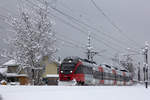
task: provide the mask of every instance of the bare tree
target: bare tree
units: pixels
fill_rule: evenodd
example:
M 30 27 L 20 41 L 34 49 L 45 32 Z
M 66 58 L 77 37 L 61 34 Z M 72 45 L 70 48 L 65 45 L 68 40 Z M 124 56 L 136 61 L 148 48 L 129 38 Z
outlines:
M 135 77 L 136 71 L 136 69 L 133 63 L 133 60 L 131 56 L 129 55 L 124 55 L 124 59 L 120 61 L 121 66 L 125 69 L 129 71 L 132 75 L 132 77 Z
M 36 3 L 38 6 L 35 7 L 33 4 L 33 6 L 25 5 L 21 8 L 19 10 L 19 15 L 16 17 L 11 17 L 13 16 L 8 17 L 6 21 L 11 27 L 14 31 L 15 33 L 15 37 L 12 42 L 13 52 L 11 57 L 14 58 L 21 67 L 22 68 L 26 68 L 31 81 L 34 84 L 39 84 L 39 80 L 41 76 L 41 72 L 44 68 L 44 67 L 41 63 L 41 61 L 44 56 L 48 56 L 50 61 L 51 60 L 52 60 L 56 51 L 55 45 L 55 41 L 56 41 L 55 35 L 52 31 L 52 20 L 49 18 L 48 13 L 48 4 L 46 1 L 43 3 Z M 30 3 L 28 1 L 24 1 L 24 4 L 26 3 Z

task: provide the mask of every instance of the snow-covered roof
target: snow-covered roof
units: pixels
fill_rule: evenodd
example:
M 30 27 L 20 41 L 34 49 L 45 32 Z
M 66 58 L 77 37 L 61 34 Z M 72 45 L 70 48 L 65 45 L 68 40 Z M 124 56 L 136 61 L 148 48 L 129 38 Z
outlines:
M 0 82 L 1 84 L 7 81 L 4 80 L 1 80 Z
M 52 62 L 55 62 L 59 64 L 61 64 L 61 61 L 57 59 L 56 59 Z
M 23 76 L 27 77 L 27 74 L 23 74 L 11 73 L 6 73 L 6 76 L 9 77 L 16 77 Z
M 9 61 L 3 64 L 3 66 L 16 66 L 17 64 L 15 60 L 9 60 Z
M 59 77 L 59 75 L 57 74 L 47 74 L 46 77 Z
M 0 68 L 0 73 L 3 74 L 7 72 L 7 68 Z

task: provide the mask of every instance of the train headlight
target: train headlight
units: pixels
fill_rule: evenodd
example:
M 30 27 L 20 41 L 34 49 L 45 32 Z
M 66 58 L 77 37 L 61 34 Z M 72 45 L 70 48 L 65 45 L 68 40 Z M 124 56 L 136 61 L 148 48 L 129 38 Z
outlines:
M 60 72 L 63 73 L 63 71 Z
M 67 61 L 70 63 L 73 61 L 71 60 Z
M 72 71 L 69 72 L 72 73 Z

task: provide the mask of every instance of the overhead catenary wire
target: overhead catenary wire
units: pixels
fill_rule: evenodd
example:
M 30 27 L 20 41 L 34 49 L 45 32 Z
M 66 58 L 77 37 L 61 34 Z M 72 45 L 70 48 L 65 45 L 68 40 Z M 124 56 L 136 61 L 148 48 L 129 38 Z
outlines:
M 86 45 L 74 40 L 70 39 L 71 38 L 66 38 L 67 37 L 61 34 L 61 36 L 60 33 L 59 33 L 55 31 L 54 33 L 55 33 L 59 34 L 61 37 L 61 38 L 58 36 L 57 35 L 58 39 L 59 39 L 63 41 L 64 42 L 66 42 L 75 46 L 75 47 L 79 47 L 81 49 L 87 50 L 86 46 L 87 47 Z M 100 51 L 97 52 L 102 53 Z M 96 50 L 98 49 L 97 47 Z M 63 36 L 64 38 L 62 38 Z M 109 55 L 111 55 L 110 53 Z M 99 50 L 100 50 L 100 49 L 99 48 Z M 107 53 L 108 55 L 108 52 Z
M 103 43 L 108 47 L 110 47 L 115 50 L 117 50 L 107 44 Z
M 89 28 L 90 29 L 91 29 L 97 32 L 102 34 L 112 40 L 116 42 L 117 43 L 123 43 L 125 45 L 127 44 L 123 42 L 118 40 L 118 39 L 115 38 L 109 35 L 104 32 L 103 32 L 98 29 L 83 22 L 77 19 L 72 16 L 65 13 L 56 8 L 50 7 L 59 13 L 66 17 L 72 21 L 78 22 L 79 23 Z M 100 36 L 94 33 L 93 34 L 98 36 Z M 125 48 L 124 47 L 124 49 L 125 49 Z
M 97 38 L 96 40 L 98 40 L 100 43 L 103 43 L 106 46 L 114 50 L 119 52 L 120 51 L 112 46 L 111 46 L 103 41 Z M 36 6 L 36 7 L 40 7 L 32 2 L 31 1 L 25 0 Z M 70 24 L 69 25 L 70 25 L 74 27 L 74 25 Z M 52 15 L 52 13 L 48 12 L 50 14 Z M 53 15 L 54 16 L 56 17 L 55 15 Z M 65 24 L 67 23 L 65 22 Z M 67 25 L 68 25 L 68 22 Z M 64 22 L 64 20 L 63 21 Z M 58 17 L 57 17 L 58 18 Z M 59 18 L 60 19 L 60 18 Z M 76 28 L 77 29 L 77 28 Z M 81 29 L 80 30 L 81 30 Z M 87 33 L 86 33 L 87 34 Z M 101 42 L 100 41 L 101 41 Z
M 56 38 L 60 41 L 61 41 L 61 44 L 66 45 L 66 46 L 74 49 L 74 48 L 79 49 L 85 50 L 87 49 L 83 46 L 81 46 L 69 40 L 66 40 L 59 37 Z M 97 56 L 104 57 L 106 59 L 112 60 L 110 58 L 105 56 L 105 55 L 98 54 Z M 109 55 L 113 56 L 107 52 L 108 55 L 111 56 Z
M 71 41 L 78 44 L 78 45 L 81 44 L 79 45 L 84 45 L 84 44 L 78 41 L 74 40 L 70 38 L 68 38 L 64 35 L 63 34 L 59 34 L 61 33 L 57 31 L 58 32 L 54 31 L 53 31 L 56 35 L 57 37 L 57 34 L 59 38 L 59 36 L 63 37 L 63 38 Z
M 95 7 L 107 20 L 118 32 L 119 30 L 119 33 L 125 37 L 127 38 L 125 39 L 127 39 L 138 46 L 142 47 L 141 46 L 141 45 L 138 44 L 135 40 L 131 39 L 128 35 L 122 33 L 124 32 L 117 26 L 113 20 L 112 21 L 108 15 L 106 15 L 106 14 L 103 10 L 103 9 L 99 7 L 101 6 L 98 6 L 94 0 L 90 0 Z
M 59 34 L 59 35 L 55 37 L 60 41 L 64 43 L 62 44 L 67 44 L 72 45 L 68 47 L 74 48 L 78 49 L 77 48 L 84 50 L 87 50 L 86 45 L 83 44 L 78 42 L 78 41 L 73 40 L 69 38 L 67 38 L 63 35 L 62 34 L 60 38 L 59 36 L 60 36 L 60 33 L 59 33 L 55 31 L 54 32 L 54 33 Z M 110 56 L 111 55 L 112 56 L 109 52 L 106 53 Z M 97 52 L 100 53 L 104 50 L 100 51 Z M 97 54 L 100 56 L 105 56 L 103 55 Z M 62 38 L 63 37 L 65 38 Z
M 86 34 L 88 33 L 83 31 L 82 30 L 69 23 L 57 16 L 56 16 L 53 14 L 49 12 L 48 13 L 54 17 L 60 18 L 58 19 L 62 21 L 65 23 L 65 24 L 70 26 L 71 25 L 71 27 L 72 27 L 80 31 L 85 33 Z M 97 40 L 101 43 L 102 43 L 107 47 L 111 48 L 112 50 L 120 52 L 120 51 L 112 46 L 111 46 L 103 41 L 97 38 L 96 40 Z M 27 1 L 34 5 L 34 6 L 39 7 L 39 6 L 35 4 L 30 1 L 26 0 Z
M 117 39 L 109 35 L 108 35 L 104 32 L 103 32 L 96 28 L 87 24 L 80 20 L 79 20 L 72 16 L 67 14 L 60 10 L 56 8 L 51 6 L 52 9 L 66 17 L 70 20 L 76 23 L 74 24 L 77 24 L 76 22 L 80 23 L 79 24 L 78 25 L 82 26 L 80 24 L 81 24 L 89 28 L 90 29 L 97 31 L 97 32 L 102 34 L 112 40 L 116 42 L 116 43 L 120 43 L 127 44 L 122 42 L 123 41 L 120 41 Z M 98 37 L 100 36 L 94 33 L 93 34 L 97 36 L 95 37 L 99 36 Z M 39 2 L 44 3 L 42 1 L 38 0 Z M 119 47 L 121 47 L 120 45 Z M 117 46 L 118 46 L 118 45 L 117 44 Z M 124 47 L 124 49 L 125 49 L 125 48 Z
M 76 45 L 76 46 L 80 48 L 80 47 Z M 99 40 L 99 39 L 98 38 L 98 40 Z M 64 41 L 64 40 L 63 39 L 63 41 Z M 73 44 L 74 44 L 74 43 L 73 42 Z M 109 46 L 108 45 L 108 47 L 109 47 Z
M 124 47 L 125 44 L 128 47 L 124 48 L 124 50 L 127 49 L 129 46 L 130 48 L 135 49 L 135 50 L 140 49 L 138 47 L 135 47 L 135 45 L 132 44 L 133 43 L 125 42 L 125 41 L 123 42 L 123 41 L 121 41 L 120 42 L 118 41 L 119 42 L 115 41 L 115 42 L 117 42 L 117 44 L 115 44 L 117 47 L 121 47 L 122 48 L 122 45 Z M 66 5 L 63 3 L 62 2 L 58 2 L 61 3 L 61 6 L 64 7 L 65 9 L 68 9 L 69 11 L 74 12 L 74 10 L 72 9 L 68 5 Z M 96 35 L 96 38 L 100 36 L 96 34 L 93 34 Z M 81 12 L 87 15 L 85 12 Z M 79 17 L 81 17 L 80 15 L 82 15 L 82 14 L 79 14 Z M 121 45 L 117 45 L 121 43 L 122 43 Z M 103 29 L 101 25 L 101 29 Z M 108 42 L 108 39 L 107 39 L 107 42 Z M 90 20 L 88 19 L 88 21 Z M 111 43 L 112 44 L 112 42 Z M 115 23 L 114 23 L 115 24 Z M 97 40 L 97 39 L 96 40 Z M 130 42 L 131 42 L 131 41 Z M 114 44 L 114 43 L 113 43 Z M 123 45 L 122 44 L 123 44 Z M 130 47 L 131 46 L 131 47 Z
M 40 7 L 38 5 L 35 6 Z M 114 50 L 115 50 L 115 49 L 114 48 Z

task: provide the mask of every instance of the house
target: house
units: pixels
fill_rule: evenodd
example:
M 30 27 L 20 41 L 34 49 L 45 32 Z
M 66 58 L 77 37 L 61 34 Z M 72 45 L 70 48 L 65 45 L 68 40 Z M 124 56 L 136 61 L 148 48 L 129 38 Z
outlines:
M 43 73 L 43 82 L 44 80 L 45 84 L 50 85 L 57 85 L 58 83 L 58 75 L 59 77 L 58 72 L 58 65 L 59 67 L 60 63 L 56 61 L 49 62 L 48 57 L 47 56 L 43 58 L 43 64 L 45 64 L 45 71 Z
M 7 68 L 2 68 L 4 67 L 0 66 L 0 83 L 2 80 L 6 80 L 5 75 L 6 71 L 7 73 Z
M 10 60 L 2 65 L 4 66 L 1 68 L 0 67 L 1 71 L 3 67 L 4 70 L 5 68 L 5 72 L 2 74 L 6 77 L 6 81 L 10 84 L 13 84 L 26 85 L 29 83 L 29 79 L 27 75 L 26 73 L 25 75 L 25 72 L 22 68 L 20 71 L 20 68 L 18 64 L 17 64 L 15 60 Z

